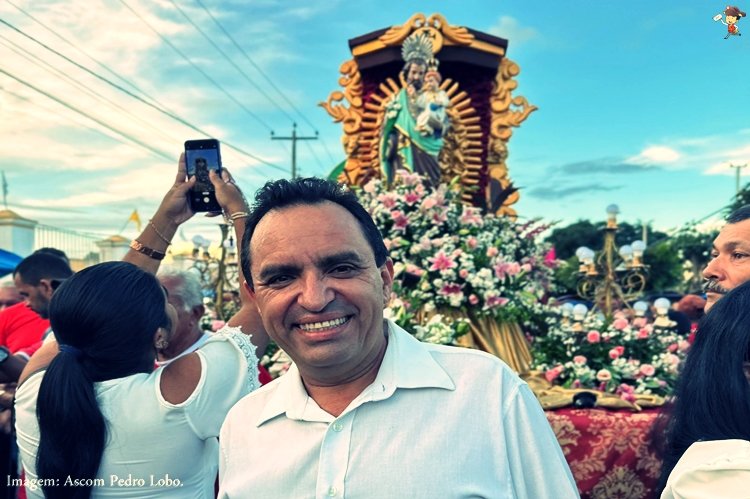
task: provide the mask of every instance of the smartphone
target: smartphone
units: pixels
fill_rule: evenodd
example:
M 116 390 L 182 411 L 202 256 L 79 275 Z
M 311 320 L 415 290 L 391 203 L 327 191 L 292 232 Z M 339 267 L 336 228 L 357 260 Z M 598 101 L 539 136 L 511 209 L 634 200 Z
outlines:
M 221 208 L 216 199 L 213 185 L 209 177 L 209 170 L 214 170 L 219 176 L 221 172 L 221 158 L 219 141 L 215 139 L 205 139 L 201 140 L 189 140 L 185 142 L 185 158 L 188 178 L 196 177 L 195 184 L 188 193 L 188 198 L 191 209 L 195 212 L 220 212 Z

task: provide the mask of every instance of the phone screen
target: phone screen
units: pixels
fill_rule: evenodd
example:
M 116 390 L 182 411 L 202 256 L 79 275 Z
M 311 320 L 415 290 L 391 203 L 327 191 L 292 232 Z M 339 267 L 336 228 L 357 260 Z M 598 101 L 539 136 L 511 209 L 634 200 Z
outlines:
M 190 204 L 193 211 L 220 211 L 221 209 L 215 198 L 214 188 L 209 177 L 209 170 L 214 170 L 217 174 L 221 174 L 221 158 L 218 140 L 213 139 L 191 140 L 185 142 L 185 158 L 188 177 L 196 176 L 196 182 L 190 192 L 189 197 Z

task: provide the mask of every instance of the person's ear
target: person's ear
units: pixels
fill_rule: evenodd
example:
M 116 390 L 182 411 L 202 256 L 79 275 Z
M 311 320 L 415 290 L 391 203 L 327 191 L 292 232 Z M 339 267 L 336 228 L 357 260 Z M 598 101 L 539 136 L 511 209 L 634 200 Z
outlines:
M 168 339 L 169 333 L 165 328 L 159 327 L 156 332 L 154 336 L 154 345 L 157 350 L 163 350 L 167 348 L 169 344 L 169 337 Z
M 55 286 L 53 286 L 51 279 L 40 279 L 39 283 L 37 286 L 43 295 L 48 301 L 52 296 L 55 290 Z
M 384 302 L 386 305 L 390 302 L 394 276 L 394 270 L 393 261 L 389 258 L 387 258 L 386 261 L 380 269 L 380 274 L 383 281 L 383 292 Z
M 205 312 L 205 308 L 203 304 L 195 306 L 191 309 L 191 318 L 195 320 L 196 321 L 200 321 L 200 320 L 203 316 Z

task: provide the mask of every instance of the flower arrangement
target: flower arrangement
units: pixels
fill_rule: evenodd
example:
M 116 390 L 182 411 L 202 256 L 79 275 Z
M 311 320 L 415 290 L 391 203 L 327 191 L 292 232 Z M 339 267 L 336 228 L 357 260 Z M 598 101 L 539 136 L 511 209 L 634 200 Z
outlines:
M 679 364 L 684 358 L 689 345 L 686 337 L 677 333 L 671 328 L 656 328 L 641 316 L 630 320 L 622 312 L 617 312 L 611 321 L 591 312 L 576 328 L 560 315 L 554 314 L 548 318 L 550 327 L 546 335 L 534 339 L 534 368 L 540 370 L 549 382 L 568 388 L 581 388 L 616 394 L 628 402 L 633 402 L 636 394 L 650 394 L 664 396 L 672 392 L 677 377 Z
M 455 182 L 433 188 L 426 186 L 421 176 L 404 170 L 397 172 L 394 186 L 389 190 L 380 179 L 372 180 L 357 192 L 362 203 L 372 216 L 382 233 L 395 268 L 394 298 L 386 314 L 422 340 L 449 344 L 469 329 L 467 317 L 490 316 L 498 319 L 523 322 L 533 319 L 542 312 L 541 302 L 551 287 L 553 268 L 558 264 L 549 248 L 538 242 L 538 235 L 548 227 L 535 221 L 519 223 L 507 218 L 482 213 L 480 209 L 462 204 Z

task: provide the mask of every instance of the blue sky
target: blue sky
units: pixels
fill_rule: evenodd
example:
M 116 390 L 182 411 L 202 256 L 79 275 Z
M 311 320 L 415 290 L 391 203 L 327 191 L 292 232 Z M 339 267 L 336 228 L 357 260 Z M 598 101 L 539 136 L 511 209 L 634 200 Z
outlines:
M 217 27 L 196 0 L 83 0 L 0 1 L 0 18 L 70 58 L 115 81 L 107 72 L 15 7 L 20 8 L 197 127 L 277 167 L 273 167 L 223 147 L 223 158 L 249 195 L 264 182 L 288 172 L 291 154 L 288 143 L 270 140 L 270 131 L 288 136 L 294 118 L 301 134 L 319 133 L 320 140 L 299 144 L 299 165 L 304 175 L 323 175 L 344 156 L 340 144 L 341 130 L 317 104 L 338 88 L 339 65 L 351 57 L 346 40 L 375 30 L 406 22 L 415 12 L 443 14 L 450 22 L 509 39 L 508 57 L 521 66 L 517 92 L 539 108 L 512 134 L 508 171 L 522 193 L 516 208 L 521 216 L 571 222 L 580 218 L 603 219 L 607 204 L 618 203 L 624 220 L 652 222 L 658 229 L 669 229 L 706 216 L 730 201 L 736 186 L 731 164 L 750 163 L 750 22 L 743 18 L 738 25 L 744 36 L 723 40 L 727 28 L 711 18 L 724 9 L 726 2 L 645 1 L 615 2 L 566 1 L 420 2 L 413 1 L 305 2 L 266 0 L 201 0 L 252 60 L 252 64 Z M 0 23 L 0 170 L 5 171 L 9 186 L 9 208 L 45 224 L 108 235 L 119 232 L 134 207 L 147 220 L 174 176 L 174 165 L 185 140 L 202 136 L 68 63 L 6 25 Z M 181 15 L 177 4 L 255 83 L 249 82 Z M 210 232 L 215 221 L 196 220 L 185 228 L 186 235 Z M 284 95 L 283 99 L 256 70 L 260 68 Z M 200 69 L 221 86 L 223 92 L 201 74 Z M 107 98 L 113 105 L 91 95 L 91 90 Z M 188 57 L 184 60 L 169 44 Z M 135 234 L 132 225 L 123 234 Z

